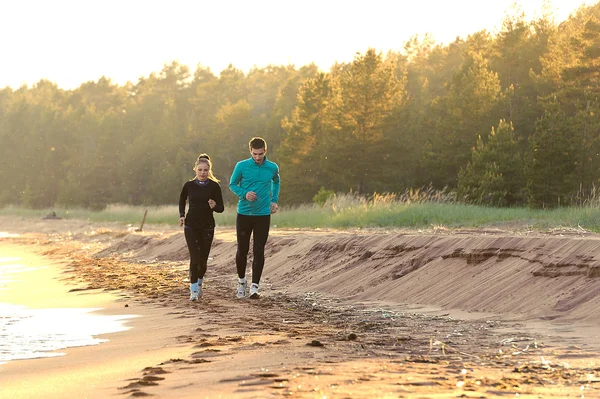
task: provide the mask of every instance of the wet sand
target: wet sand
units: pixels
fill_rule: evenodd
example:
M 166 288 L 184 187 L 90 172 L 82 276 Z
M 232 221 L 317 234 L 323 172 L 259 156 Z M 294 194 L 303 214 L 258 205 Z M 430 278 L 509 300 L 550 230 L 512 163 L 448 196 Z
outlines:
M 122 324 L 131 330 L 97 335 L 97 338 L 109 340 L 97 345 L 67 348 L 49 352 L 64 356 L 10 361 L 0 365 L 0 398 L 73 398 L 77 397 L 104 398 L 113 395 L 118 389 L 124 376 L 135 378 L 140 370 L 147 364 L 161 361 L 166 356 L 187 353 L 187 348 L 170 345 L 172 334 L 168 321 L 173 318 L 178 325 L 184 326 L 178 315 L 168 314 L 163 307 L 145 306 L 136 306 L 130 295 L 116 291 L 88 290 L 87 284 L 76 279 L 66 271 L 68 264 L 56 258 L 44 256 L 35 252 L 35 247 L 7 244 L 5 240 L 0 240 L 0 254 L 4 257 L 15 258 L 27 269 L 35 269 L 19 273 L 6 290 L 0 291 L 0 302 L 23 305 L 33 309 L 45 309 L 54 311 L 65 308 L 103 309 L 92 313 L 105 317 L 125 318 Z M 61 319 L 65 323 L 74 322 L 79 320 L 70 321 Z M 72 329 L 81 328 L 73 324 Z M 59 320 L 46 320 L 51 323 Z M 38 326 L 42 330 L 47 326 Z M 188 327 L 193 328 L 191 321 Z
M 137 396 L 216 398 L 383 398 L 510 397 L 537 398 L 600 397 L 600 320 L 600 275 L 597 271 L 600 243 L 598 236 L 580 231 L 541 232 L 485 230 L 423 231 L 329 231 L 273 230 L 270 238 L 260 300 L 235 299 L 234 231 L 218 228 L 201 301 L 190 304 L 187 289 L 187 250 L 180 229 L 152 225 L 144 232 L 128 232 L 124 226 L 73 221 L 29 221 L 0 218 L 0 231 L 20 232 L 21 236 L 2 240 L 65 263 L 68 279 L 61 284 L 78 283 L 79 292 L 109 292 L 119 297 L 111 302 L 143 316 L 130 322 L 134 329 L 110 335 L 110 342 L 98 346 L 72 349 L 62 358 L 11 362 L 6 369 L 0 365 L 0 379 L 11 381 L 12 393 L 25 397 L 40 396 L 30 386 L 58 385 L 70 378 L 81 388 L 54 397 L 75 397 L 70 394 L 84 392 L 86 397 Z

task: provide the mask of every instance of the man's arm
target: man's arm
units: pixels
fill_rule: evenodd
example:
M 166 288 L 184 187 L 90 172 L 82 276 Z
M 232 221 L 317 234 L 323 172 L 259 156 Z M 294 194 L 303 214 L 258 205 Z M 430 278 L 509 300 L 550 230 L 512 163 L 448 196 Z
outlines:
M 245 198 L 247 191 L 241 188 L 239 184 L 242 178 L 241 166 L 239 162 L 235 167 L 231 176 L 229 186 L 230 190 L 236 195 L 240 198 Z
M 276 169 L 272 179 L 272 195 L 271 202 L 277 204 L 279 200 L 280 186 L 280 182 L 279 167 L 275 164 Z

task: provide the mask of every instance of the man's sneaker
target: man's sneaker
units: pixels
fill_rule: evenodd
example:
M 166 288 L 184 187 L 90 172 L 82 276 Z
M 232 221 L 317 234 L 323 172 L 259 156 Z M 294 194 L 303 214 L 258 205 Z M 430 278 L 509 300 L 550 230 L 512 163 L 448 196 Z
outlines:
M 236 294 L 237 298 L 244 298 L 246 295 L 246 291 L 247 283 L 245 279 L 242 281 L 243 280 L 238 280 L 237 290 Z
M 191 291 L 190 294 L 190 301 L 197 301 L 199 298 L 199 291 Z
M 253 299 L 257 299 L 260 297 L 259 290 L 259 285 L 255 283 L 252 283 L 250 287 L 250 293 L 249 297 Z

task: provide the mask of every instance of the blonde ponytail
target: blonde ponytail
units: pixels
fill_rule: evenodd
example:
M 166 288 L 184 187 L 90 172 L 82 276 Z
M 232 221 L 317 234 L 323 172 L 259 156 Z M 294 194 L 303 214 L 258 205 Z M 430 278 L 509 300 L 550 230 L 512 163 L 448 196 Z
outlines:
M 209 168 L 208 174 L 208 178 L 218 183 L 220 180 L 215 177 L 212 170 L 212 163 L 208 154 L 204 153 L 203 153 L 198 156 L 198 157 L 194 165 L 194 171 L 198 165 L 198 164 L 203 163 L 207 164 Z

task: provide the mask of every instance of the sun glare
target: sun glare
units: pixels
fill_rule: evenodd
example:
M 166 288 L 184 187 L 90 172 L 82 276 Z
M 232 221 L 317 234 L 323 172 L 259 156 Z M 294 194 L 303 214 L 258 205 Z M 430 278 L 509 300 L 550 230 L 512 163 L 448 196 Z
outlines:
M 323 70 L 328 70 L 336 61 L 345 62 L 352 60 L 356 52 L 362 52 L 371 47 L 386 52 L 390 50 L 401 51 L 404 43 L 412 36 L 430 33 L 438 43 L 447 43 L 482 29 L 496 30 L 515 2 L 511 0 L 488 2 L 477 0 L 400 2 L 395 0 L 372 0 L 368 5 L 337 0 L 328 1 L 278 2 L 273 0 L 210 2 L 180 0 L 168 3 L 136 0 L 118 2 L 113 0 L 80 2 L 69 0 L 50 2 L 2 2 L 0 12 L 4 17 L 0 29 L 0 35 L 11 38 L 3 42 L 4 59 L 13 61 L 0 66 L 0 87 L 10 86 L 15 89 L 24 83 L 30 85 L 45 77 L 66 89 L 75 88 L 84 82 L 106 76 L 119 85 L 161 70 L 164 63 L 176 60 L 193 68 L 198 64 L 209 67 L 217 74 L 230 64 L 246 72 L 254 66 L 281 65 L 293 64 L 298 67 L 313 62 Z M 557 20 L 563 20 L 580 6 L 592 2 L 580 0 L 554 0 L 550 2 Z M 530 18 L 539 15 L 544 2 L 540 0 L 522 0 L 516 4 Z

